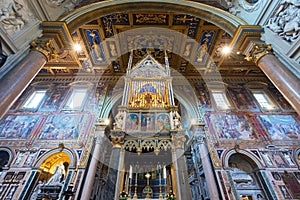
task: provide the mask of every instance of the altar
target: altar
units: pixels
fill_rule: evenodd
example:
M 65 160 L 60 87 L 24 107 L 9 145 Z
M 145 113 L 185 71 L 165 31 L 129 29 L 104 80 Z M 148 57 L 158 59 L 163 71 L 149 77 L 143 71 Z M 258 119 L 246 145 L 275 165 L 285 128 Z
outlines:
M 116 145 L 120 150 L 114 148 L 113 157 L 116 158 L 112 164 L 119 170 L 117 181 L 118 186 L 115 192 L 115 199 L 151 199 L 163 200 L 168 195 L 170 190 L 175 192 L 174 197 L 177 195 L 184 195 L 188 190 L 182 186 L 181 180 L 185 180 L 184 174 L 180 173 L 175 173 L 175 171 L 186 171 L 186 166 L 182 156 L 184 152 L 185 133 L 182 129 L 180 111 L 175 104 L 168 60 L 167 54 L 165 51 L 165 65 L 161 64 L 149 54 L 139 62 L 132 66 L 132 54 L 129 59 L 123 95 L 122 102 L 118 109 L 114 119 L 113 128 L 110 132 L 110 136 L 112 143 Z

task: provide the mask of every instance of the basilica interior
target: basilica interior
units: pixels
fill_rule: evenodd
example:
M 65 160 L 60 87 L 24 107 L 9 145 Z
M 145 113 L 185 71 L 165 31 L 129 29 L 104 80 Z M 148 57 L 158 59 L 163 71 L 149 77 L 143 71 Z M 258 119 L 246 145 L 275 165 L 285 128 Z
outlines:
M 0 199 L 7 200 L 130 200 L 134 199 L 201 200 L 300 200 L 300 31 L 300 0 L 280 0 L 276 1 L 256 0 L 98 0 L 0 0 Z

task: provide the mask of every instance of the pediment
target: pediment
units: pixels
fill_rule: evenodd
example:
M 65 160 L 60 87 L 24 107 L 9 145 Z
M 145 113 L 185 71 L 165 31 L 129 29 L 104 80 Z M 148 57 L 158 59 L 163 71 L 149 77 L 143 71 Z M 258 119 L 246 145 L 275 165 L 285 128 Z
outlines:
M 129 75 L 129 77 L 136 78 L 140 78 L 138 77 L 145 78 L 149 78 L 166 77 L 168 76 L 166 71 L 165 67 L 156 60 L 150 55 L 147 55 L 147 56 L 135 65 L 131 71 Z

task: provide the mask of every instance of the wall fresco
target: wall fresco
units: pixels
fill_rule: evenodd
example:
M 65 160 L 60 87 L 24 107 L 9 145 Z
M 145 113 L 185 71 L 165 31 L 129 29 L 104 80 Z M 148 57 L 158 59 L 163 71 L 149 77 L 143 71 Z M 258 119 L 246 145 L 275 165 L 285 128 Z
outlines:
M 61 114 L 49 115 L 43 126 L 39 135 L 38 139 L 43 140 L 74 140 L 78 139 L 79 135 L 87 131 L 86 129 L 88 125 L 89 119 L 89 115 L 85 114 L 71 114 L 59 113 Z
M 269 135 L 273 140 L 288 140 L 299 139 L 300 132 L 300 128 L 299 124 L 292 115 L 258 115 L 257 117 L 264 129 Z
M 219 138 L 222 139 L 233 139 L 248 140 L 252 140 L 257 139 L 257 136 L 253 127 L 246 116 L 245 115 L 237 114 L 215 113 L 211 113 L 205 116 L 208 122 L 212 132 L 214 134 Z
M 259 111 L 258 107 L 251 96 L 249 94 L 245 88 L 228 88 L 229 94 L 231 95 L 231 99 L 234 103 L 238 109 L 245 110 Z
M 41 115 L 8 115 L 3 119 L 1 120 L 0 125 L 0 136 L 1 138 L 12 139 L 27 139 L 30 134 L 34 131 L 41 118 Z

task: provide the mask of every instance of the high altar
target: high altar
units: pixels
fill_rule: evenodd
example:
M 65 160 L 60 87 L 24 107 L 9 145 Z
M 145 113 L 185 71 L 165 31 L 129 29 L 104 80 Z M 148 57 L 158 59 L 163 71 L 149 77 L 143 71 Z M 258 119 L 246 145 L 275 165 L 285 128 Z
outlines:
M 110 132 L 110 138 L 114 146 L 110 163 L 115 169 L 117 184 L 115 194 L 115 200 L 120 193 L 134 199 L 143 198 L 155 199 L 164 198 L 172 193 L 182 196 L 189 195 L 188 184 L 185 180 L 187 170 L 183 156 L 184 150 L 185 136 L 182 129 L 180 115 L 174 101 L 172 86 L 172 81 L 167 54 L 165 51 L 165 63 L 161 64 L 148 53 L 144 58 L 134 66 L 132 66 L 132 54 L 131 54 L 125 78 L 125 83 L 122 102 L 118 109 L 113 128 Z

